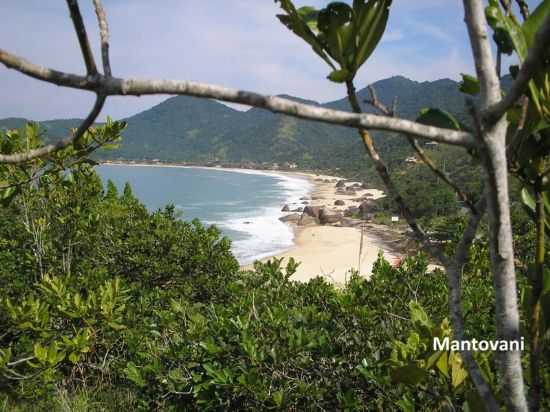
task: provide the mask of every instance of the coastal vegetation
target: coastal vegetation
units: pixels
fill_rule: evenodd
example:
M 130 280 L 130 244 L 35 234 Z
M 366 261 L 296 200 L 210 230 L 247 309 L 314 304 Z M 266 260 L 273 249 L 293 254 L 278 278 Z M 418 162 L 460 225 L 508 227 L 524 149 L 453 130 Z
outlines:
M 417 410 L 500 410 L 501 405 L 513 411 L 549 409 L 549 272 L 546 266 L 548 218 L 548 147 L 550 79 L 550 1 L 543 1 L 530 13 L 525 2 L 517 1 L 522 18 L 515 16 L 511 2 L 464 0 L 464 9 L 478 76 L 464 75 L 460 90 L 473 97 L 467 100 L 468 119 L 433 106 L 419 111 L 412 122 L 399 118 L 399 108 L 380 101 L 371 87 L 367 99 L 378 115 L 364 114 L 363 99 L 356 91 L 354 78 L 382 38 L 392 1 L 379 0 L 332 3 L 320 10 L 309 7 L 296 8 L 290 0 L 279 0 L 282 24 L 306 42 L 329 67 L 328 79 L 346 87 L 346 110 L 195 83 L 117 79 L 111 75 L 106 17 L 100 0 L 94 0 L 101 34 L 103 74 L 97 68 L 76 0 L 67 0 L 88 74 L 81 76 L 44 69 L 1 49 L 1 63 L 49 83 L 96 92 L 96 101 L 87 118 L 66 138 L 43 144 L 36 126 L 0 133 L 0 178 L 2 186 L 0 217 L 0 287 L 3 293 L 0 315 L 0 406 L 7 410 L 45 409 L 244 410 Z M 121 196 L 111 183 L 105 190 L 92 168 L 91 152 L 117 144 L 126 124 L 112 121 L 91 129 L 108 95 L 187 94 L 247 104 L 281 114 L 353 128 L 370 159 L 369 168 L 377 174 L 396 210 L 410 225 L 411 234 L 433 260 L 441 262 L 443 270 L 427 271 L 427 255 L 410 256 L 396 269 L 379 259 L 369 281 L 356 275 L 340 290 L 318 278 L 304 284 L 291 281 L 296 262 L 292 261 L 283 269 L 279 260 L 256 264 L 255 271 L 240 271 L 229 250 L 230 244 L 215 228 L 179 221 L 172 207 L 149 214 L 126 186 Z M 461 340 L 474 336 L 510 341 L 526 338 L 529 350 L 496 352 L 439 351 L 430 346 L 434 337 Z M 425 169 L 416 168 L 416 159 L 396 174 L 377 147 L 391 139 L 372 136 L 370 128 L 399 134 Z M 458 170 L 470 163 L 471 169 L 450 176 L 445 166 L 446 149 L 423 147 L 418 138 L 451 146 Z M 510 69 L 513 79 L 506 93 L 501 80 L 501 54 L 515 54 L 521 65 Z M 424 173 L 428 170 L 447 186 L 428 208 L 421 202 L 410 204 L 422 191 L 433 193 L 435 179 Z M 446 226 L 444 242 L 422 227 L 425 222 Z M 499 64 L 494 64 L 486 24 L 493 30 Z M 295 123 L 282 121 L 281 136 L 290 141 Z M 221 147 L 206 151 L 225 157 L 227 150 Z M 459 214 L 453 196 L 460 200 L 465 216 Z M 398 178 L 413 170 L 412 180 Z M 191 129 L 191 141 L 200 132 Z M 170 104 L 187 104 L 181 99 Z

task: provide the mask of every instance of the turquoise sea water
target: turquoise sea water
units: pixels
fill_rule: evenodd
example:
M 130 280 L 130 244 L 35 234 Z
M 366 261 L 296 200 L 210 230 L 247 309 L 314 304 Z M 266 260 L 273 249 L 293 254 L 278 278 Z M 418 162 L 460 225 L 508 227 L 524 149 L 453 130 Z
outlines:
M 193 168 L 154 166 L 120 165 L 99 165 L 96 169 L 105 181 L 111 179 L 121 191 L 126 181 L 130 183 L 135 194 L 152 212 L 168 204 L 172 204 L 183 213 L 182 218 L 186 220 L 197 218 L 207 225 L 217 225 L 233 242 L 233 252 L 241 264 L 246 264 L 260 258 L 274 254 L 291 247 L 293 243 L 293 231 L 288 225 L 279 221 L 281 207 L 286 204 L 298 206 L 300 197 L 307 195 L 313 188 L 306 178 L 264 172 L 207 168 Z

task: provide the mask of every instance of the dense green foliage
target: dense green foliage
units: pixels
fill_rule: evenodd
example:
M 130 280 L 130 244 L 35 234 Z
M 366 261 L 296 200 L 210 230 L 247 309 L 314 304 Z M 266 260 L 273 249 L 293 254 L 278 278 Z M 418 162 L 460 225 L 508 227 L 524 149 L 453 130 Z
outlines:
M 187 223 L 179 220 L 171 207 L 150 214 L 133 195 L 128 184 L 120 194 L 111 182 L 105 188 L 88 163 L 76 162 L 68 173 L 53 169 L 36 181 L 24 185 L 0 210 L 0 409 L 5 410 L 286 410 L 415 410 L 415 405 L 422 405 L 422 410 L 448 410 L 465 407 L 476 410 L 479 401 L 457 353 L 432 351 L 431 337 L 452 335 L 447 319 L 447 283 L 442 271 L 427 272 L 427 260 L 421 255 L 409 258 L 397 269 L 380 258 L 369 281 L 354 275 L 342 290 L 319 278 L 304 284 L 290 280 L 296 264 L 281 267 L 278 261 L 256 265 L 255 271 L 241 272 L 230 250 L 230 244 L 214 227 L 204 228 L 199 222 Z M 491 280 L 487 277 L 487 252 L 481 240 L 475 247 L 463 281 L 468 336 L 493 337 Z M 478 355 L 486 377 L 497 391 L 492 355 Z M 112 125 L 102 131 L 110 136 Z M 22 171 L 32 166 L 18 166 Z

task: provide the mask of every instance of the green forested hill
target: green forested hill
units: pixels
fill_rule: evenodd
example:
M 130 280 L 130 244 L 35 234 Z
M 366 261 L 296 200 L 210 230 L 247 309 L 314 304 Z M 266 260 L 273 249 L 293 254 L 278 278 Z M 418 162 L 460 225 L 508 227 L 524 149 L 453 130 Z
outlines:
M 115 151 L 99 153 L 99 157 L 114 159 L 156 159 L 168 161 L 215 161 L 238 162 L 243 161 L 266 162 L 278 162 L 293 161 L 304 167 L 330 169 L 364 169 L 364 152 L 355 130 L 292 118 L 253 108 L 244 112 L 233 109 L 215 101 L 185 96 L 172 97 L 148 110 L 127 118 L 128 125 L 121 148 Z M 421 108 L 428 106 L 439 107 L 454 113 L 458 118 L 464 118 L 464 96 L 459 92 L 457 82 L 447 79 L 430 82 L 418 82 L 399 76 L 374 83 L 379 99 L 390 105 L 395 96 L 399 99 L 398 112 L 401 117 L 414 118 Z M 401 161 L 410 151 L 407 143 L 386 133 L 374 132 L 381 153 L 387 158 L 390 165 Z M 78 124 L 78 119 L 42 121 L 48 139 L 61 137 Z M 0 128 L 22 127 L 26 120 L 17 118 L 0 119 Z M 345 98 L 322 105 L 330 108 L 349 110 L 348 101 Z M 365 87 L 358 92 L 361 101 L 369 97 Z M 365 110 L 372 112 L 372 108 L 363 104 Z M 319 103 L 308 101 L 311 105 Z

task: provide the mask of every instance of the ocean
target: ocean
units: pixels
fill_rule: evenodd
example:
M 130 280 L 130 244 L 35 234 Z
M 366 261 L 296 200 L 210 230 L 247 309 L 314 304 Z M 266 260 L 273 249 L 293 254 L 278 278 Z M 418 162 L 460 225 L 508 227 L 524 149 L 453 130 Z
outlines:
M 280 209 L 286 204 L 296 207 L 300 206 L 300 198 L 309 195 L 314 187 L 306 177 L 251 170 L 165 166 L 152 166 L 103 164 L 95 168 L 105 182 L 109 179 L 121 190 L 126 182 L 129 182 L 136 197 L 152 212 L 172 203 L 182 214 L 182 219 L 189 220 L 197 218 L 207 225 L 216 225 L 224 235 L 232 239 L 232 251 L 240 264 L 245 265 L 262 258 L 287 250 L 293 246 L 293 230 L 279 219 L 283 214 Z

